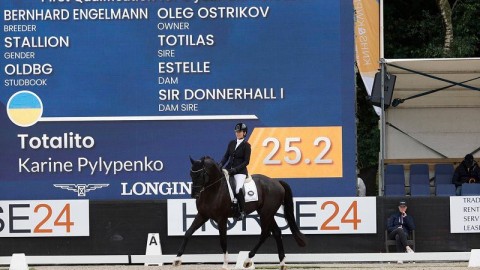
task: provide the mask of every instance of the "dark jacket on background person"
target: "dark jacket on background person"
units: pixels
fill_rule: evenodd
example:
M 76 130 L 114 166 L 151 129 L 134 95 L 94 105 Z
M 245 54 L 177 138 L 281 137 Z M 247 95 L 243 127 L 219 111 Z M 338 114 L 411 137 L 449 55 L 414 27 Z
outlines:
M 229 142 L 225 155 L 220 163 L 221 167 L 226 164 L 226 169 L 233 169 L 235 174 L 243 174 L 248 175 L 247 166 L 249 164 L 251 151 L 251 145 L 245 140 L 242 141 L 239 146 L 235 149 L 237 141 L 233 140 Z
M 464 183 L 469 183 L 471 179 L 475 179 L 475 183 L 480 183 L 480 169 L 478 165 L 475 161 L 473 161 L 473 165 L 469 168 L 467 165 L 465 160 L 458 165 L 458 166 L 455 170 L 454 174 L 452 178 L 452 182 L 456 187 L 460 186 Z
M 401 226 L 407 234 L 411 232 L 411 231 L 416 229 L 414 224 L 413 217 L 407 214 L 407 216 L 403 217 L 402 217 L 400 212 L 396 212 L 398 213 L 393 214 L 388 218 L 387 223 L 387 229 L 388 233 L 390 233 L 394 230 Z

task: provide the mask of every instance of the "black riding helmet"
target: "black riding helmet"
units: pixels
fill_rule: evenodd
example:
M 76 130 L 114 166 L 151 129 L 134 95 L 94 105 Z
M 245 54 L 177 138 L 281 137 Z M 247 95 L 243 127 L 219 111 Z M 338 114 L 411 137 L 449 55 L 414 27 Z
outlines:
M 242 123 L 239 123 L 235 125 L 235 129 L 236 133 L 238 131 L 244 131 L 246 135 L 248 132 L 248 128 L 246 124 Z

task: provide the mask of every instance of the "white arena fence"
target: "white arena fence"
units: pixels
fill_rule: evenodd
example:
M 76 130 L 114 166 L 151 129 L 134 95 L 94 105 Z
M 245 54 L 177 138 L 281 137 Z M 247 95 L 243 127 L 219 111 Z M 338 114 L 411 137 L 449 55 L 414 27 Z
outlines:
M 472 252 L 419 252 L 415 253 L 326 253 L 286 254 L 286 263 L 308 264 L 336 262 L 386 262 L 402 260 L 404 261 L 429 262 L 434 262 L 459 261 L 457 262 L 469 261 Z M 29 265 L 78 265 L 101 264 L 116 264 L 120 265 L 131 264 L 168 264 L 172 263 L 176 255 L 93 255 L 71 256 L 31 256 L 25 255 L 26 261 Z M 223 254 L 184 254 L 182 257 L 182 263 L 223 263 Z M 267 263 L 271 264 L 278 263 L 278 254 L 257 254 L 253 260 L 256 263 Z M 9 265 L 11 261 L 12 256 L 0 256 L 0 265 Z M 239 254 L 229 254 L 229 261 L 232 263 L 237 261 Z

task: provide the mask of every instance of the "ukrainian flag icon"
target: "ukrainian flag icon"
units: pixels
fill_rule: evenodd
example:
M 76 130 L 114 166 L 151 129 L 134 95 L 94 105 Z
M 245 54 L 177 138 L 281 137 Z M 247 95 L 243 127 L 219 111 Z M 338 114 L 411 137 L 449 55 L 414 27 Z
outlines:
M 19 126 L 24 127 L 28 127 L 33 125 L 37 123 L 41 117 L 43 112 L 43 105 L 39 97 L 34 93 L 29 91 L 23 90 L 25 91 L 20 91 L 11 96 L 7 104 L 7 112 L 8 116 L 13 123 Z

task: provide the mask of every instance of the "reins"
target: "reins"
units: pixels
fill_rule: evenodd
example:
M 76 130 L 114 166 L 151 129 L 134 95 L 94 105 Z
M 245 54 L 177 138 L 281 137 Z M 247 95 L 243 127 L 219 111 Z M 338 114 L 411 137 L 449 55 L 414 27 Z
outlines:
M 204 191 L 212 186 L 223 179 L 225 179 L 225 177 L 224 175 L 212 183 L 206 186 L 202 186 L 202 189 L 199 191 L 199 195 L 200 194 Z M 206 167 L 201 167 L 203 168 L 195 171 L 191 170 L 189 170 L 193 173 L 197 173 L 203 171 L 205 171 L 205 174 L 210 177 L 208 173 L 205 168 Z
M 222 177 L 215 181 L 209 185 L 205 187 L 203 187 L 201 191 L 198 193 L 200 193 L 212 186 L 216 183 L 220 181 L 225 178 L 223 175 Z

